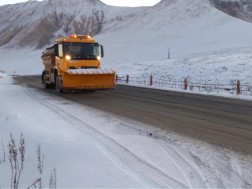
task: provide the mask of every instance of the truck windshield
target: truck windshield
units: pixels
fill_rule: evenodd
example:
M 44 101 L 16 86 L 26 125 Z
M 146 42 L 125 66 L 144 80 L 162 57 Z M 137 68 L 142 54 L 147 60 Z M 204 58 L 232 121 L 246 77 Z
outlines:
M 64 53 L 65 57 L 67 55 L 71 56 L 71 59 L 74 60 L 96 60 L 99 55 L 99 44 L 97 43 L 73 43 L 68 42 L 70 43 L 64 43 Z

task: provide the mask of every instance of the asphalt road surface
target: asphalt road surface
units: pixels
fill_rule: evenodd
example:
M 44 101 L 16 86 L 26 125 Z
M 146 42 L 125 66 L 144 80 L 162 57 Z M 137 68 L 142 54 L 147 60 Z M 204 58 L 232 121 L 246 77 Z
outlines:
M 252 101 L 241 100 L 205 95 L 192 94 L 161 90 L 157 90 L 146 88 L 142 88 L 118 85 L 115 90 L 105 90 L 93 92 L 82 92 L 58 94 L 54 89 L 43 89 L 40 78 L 40 76 L 24 76 L 14 78 L 18 84 L 43 90 L 53 95 L 58 95 L 69 100 L 122 117 L 127 119 L 131 119 L 139 122 L 148 124 L 168 132 L 174 132 L 218 145 L 226 146 L 236 150 L 241 150 L 252 151 Z

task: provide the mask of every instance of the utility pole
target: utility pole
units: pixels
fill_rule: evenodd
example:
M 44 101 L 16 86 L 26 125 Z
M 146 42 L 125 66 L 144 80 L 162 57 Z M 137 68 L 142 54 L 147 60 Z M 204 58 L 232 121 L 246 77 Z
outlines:
M 168 48 L 168 59 L 170 59 L 170 48 Z

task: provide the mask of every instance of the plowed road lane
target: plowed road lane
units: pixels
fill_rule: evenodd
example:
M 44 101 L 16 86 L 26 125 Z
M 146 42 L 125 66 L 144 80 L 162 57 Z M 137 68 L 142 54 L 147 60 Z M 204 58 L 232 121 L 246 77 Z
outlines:
M 182 93 L 144 88 L 131 87 L 127 86 L 118 86 L 116 90 L 110 90 L 91 92 L 57 94 L 54 90 L 46 90 L 53 95 L 57 95 L 75 102 L 117 115 L 151 125 L 155 127 L 178 133 L 195 138 L 213 143 L 219 144 L 235 148 L 250 148 L 252 141 L 252 101 L 241 100 L 218 97 L 213 96 Z M 39 76 L 24 76 L 15 78 L 17 83 L 43 90 Z

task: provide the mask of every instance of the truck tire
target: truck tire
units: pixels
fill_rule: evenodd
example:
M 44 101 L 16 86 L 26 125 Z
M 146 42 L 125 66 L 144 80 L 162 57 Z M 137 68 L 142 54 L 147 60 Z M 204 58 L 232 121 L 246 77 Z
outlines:
M 62 85 L 61 76 L 57 75 L 56 78 L 56 82 L 55 87 L 56 85 L 56 91 L 59 93 L 63 93 L 63 86 Z
M 44 87 L 44 89 L 49 89 L 51 87 L 50 84 L 46 83 L 46 75 L 43 71 L 42 76 L 42 83 Z

